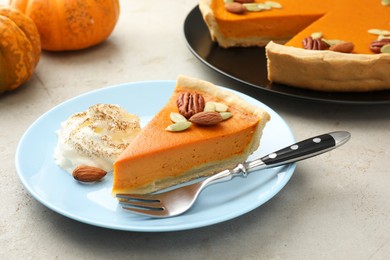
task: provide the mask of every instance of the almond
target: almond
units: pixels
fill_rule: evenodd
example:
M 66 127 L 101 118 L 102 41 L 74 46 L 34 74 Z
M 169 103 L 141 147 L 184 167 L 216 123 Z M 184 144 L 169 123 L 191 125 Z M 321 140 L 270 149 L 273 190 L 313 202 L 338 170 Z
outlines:
M 73 178 L 77 180 L 83 182 L 93 182 L 98 181 L 104 177 L 107 173 L 107 172 L 102 169 L 96 167 L 83 165 L 75 168 L 72 174 Z
M 223 119 L 219 112 L 201 112 L 192 116 L 189 120 L 190 121 L 199 125 L 214 125 L 224 120 Z
M 227 3 L 225 4 L 225 8 L 228 12 L 236 14 L 242 14 L 246 12 L 246 8 L 240 3 L 236 2 L 230 2 L 232 3 Z
M 354 44 L 351 42 L 343 42 L 330 46 L 329 50 L 337 52 L 347 53 L 351 53 L 352 52 L 354 48 Z

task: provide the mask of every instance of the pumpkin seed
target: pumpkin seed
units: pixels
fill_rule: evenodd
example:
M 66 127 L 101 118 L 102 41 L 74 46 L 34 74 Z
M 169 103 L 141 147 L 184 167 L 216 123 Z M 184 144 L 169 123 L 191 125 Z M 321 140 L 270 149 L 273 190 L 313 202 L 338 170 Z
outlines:
M 323 36 L 322 32 L 315 32 L 311 34 L 311 37 L 314 39 L 319 39 Z
M 184 116 L 179 113 L 173 112 L 170 113 L 170 119 L 173 120 L 171 121 L 175 123 L 187 121 L 187 120 Z
M 331 46 L 342 43 L 344 41 L 340 40 L 329 40 L 322 38 L 321 40 L 326 43 L 330 46 Z
M 272 8 L 282 8 L 282 5 L 280 3 L 272 1 L 267 1 L 264 3 L 267 7 L 268 6 Z
M 234 0 L 224 0 L 224 3 L 230 3 L 234 2 Z
M 380 35 L 379 35 L 377 40 L 380 41 L 384 39 L 390 39 L 390 36 Z
M 226 112 L 228 110 L 228 106 L 222 103 L 214 102 L 215 107 L 215 111 L 218 112 Z
M 204 110 L 204 112 L 226 112 L 228 110 L 228 106 L 222 103 L 215 102 L 209 101 L 211 102 L 206 102 Z
M 247 9 L 247 11 L 253 12 L 257 12 L 260 11 L 265 10 L 262 6 L 261 4 L 253 3 L 246 3 L 242 5 Z
M 390 31 L 389 30 L 377 29 L 371 29 L 367 31 L 371 34 L 378 35 L 390 35 Z
M 390 0 L 382 0 L 381 3 L 383 6 L 387 6 L 390 5 Z
M 215 105 L 214 102 L 206 102 L 205 106 L 203 111 L 206 112 L 212 112 L 216 111 Z
M 272 1 L 267 1 L 263 3 L 244 3 L 243 5 L 246 9 L 248 11 L 252 12 L 256 12 L 266 10 L 270 10 L 273 8 L 282 8 L 282 6 L 280 3 Z
M 183 131 L 189 128 L 192 124 L 191 122 L 187 121 L 180 121 L 182 122 L 178 122 L 168 126 L 166 129 L 168 131 L 174 132 L 178 132 Z
M 390 44 L 385 44 L 387 45 L 382 46 L 381 51 L 380 49 L 381 53 L 386 53 L 390 54 Z
M 263 9 L 264 10 L 269 10 L 272 8 L 264 3 L 260 3 L 258 4 L 257 4 L 259 8 Z
M 243 5 L 246 9 L 248 11 L 255 11 L 253 12 L 257 11 L 261 11 L 260 7 L 259 9 L 257 5 L 258 4 L 249 3 L 251 4 L 243 4 Z
M 223 120 L 226 120 L 232 117 L 234 115 L 230 112 L 220 112 L 221 117 L 222 115 Z

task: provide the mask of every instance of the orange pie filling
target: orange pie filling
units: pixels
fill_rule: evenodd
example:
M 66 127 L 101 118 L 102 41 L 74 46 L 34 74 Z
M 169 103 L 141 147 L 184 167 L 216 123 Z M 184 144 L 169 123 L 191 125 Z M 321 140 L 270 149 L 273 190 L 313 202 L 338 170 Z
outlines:
M 240 39 L 247 38 L 258 38 L 270 41 L 271 40 L 278 42 L 285 42 L 299 32 L 322 16 L 325 13 L 317 8 L 310 8 L 306 12 L 299 7 L 302 1 L 291 1 L 285 3 L 284 9 L 275 9 L 271 11 L 253 12 L 247 12 L 244 14 L 238 14 L 230 13 L 224 6 L 225 4 L 223 0 L 212 0 L 210 6 L 214 13 L 215 18 L 221 33 L 224 37 Z M 289 11 L 285 12 L 287 8 Z

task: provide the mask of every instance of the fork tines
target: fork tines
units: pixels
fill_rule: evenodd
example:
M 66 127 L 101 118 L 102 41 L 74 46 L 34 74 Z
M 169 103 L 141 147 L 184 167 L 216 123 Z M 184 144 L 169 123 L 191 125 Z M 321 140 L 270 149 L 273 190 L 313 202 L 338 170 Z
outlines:
M 151 211 L 157 211 L 152 213 L 156 214 L 159 211 L 163 211 L 164 207 L 160 201 L 160 200 L 154 198 L 148 199 L 148 195 L 126 194 L 117 194 L 116 196 L 118 199 L 123 208 L 124 209 L 128 210 L 147 215 L 151 215 Z

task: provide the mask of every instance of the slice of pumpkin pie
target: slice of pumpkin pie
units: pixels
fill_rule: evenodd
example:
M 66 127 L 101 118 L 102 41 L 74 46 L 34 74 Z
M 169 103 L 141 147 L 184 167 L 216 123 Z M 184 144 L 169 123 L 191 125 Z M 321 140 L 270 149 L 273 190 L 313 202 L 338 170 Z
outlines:
M 184 76 L 179 76 L 173 93 L 168 102 L 143 129 L 114 163 L 114 173 L 113 194 L 124 193 L 149 193 L 204 176 L 208 176 L 227 168 L 234 167 L 237 163 L 245 161 L 249 155 L 258 149 L 263 130 L 266 124 L 270 119 L 270 115 L 262 109 L 250 104 L 231 92 L 216 86 L 208 82 Z

